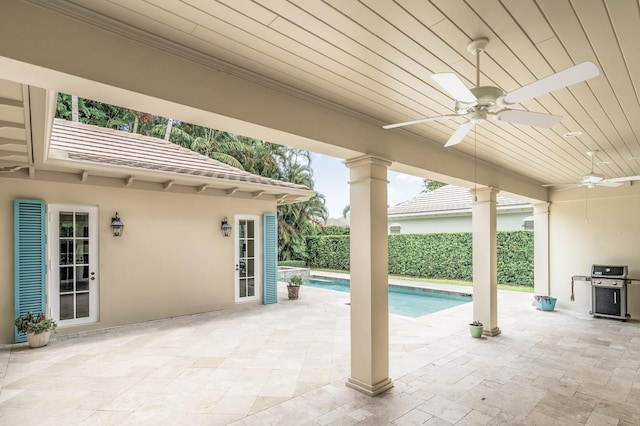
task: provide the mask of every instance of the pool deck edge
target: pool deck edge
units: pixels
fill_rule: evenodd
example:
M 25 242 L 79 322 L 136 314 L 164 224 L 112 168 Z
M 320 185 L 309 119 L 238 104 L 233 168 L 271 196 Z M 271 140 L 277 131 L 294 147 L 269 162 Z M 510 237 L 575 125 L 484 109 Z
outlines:
M 398 286 L 413 288 L 426 289 L 457 294 L 469 295 L 473 295 L 473 287 L 461 286 L 450 284 L 435 283 L 394 279 L 389 279 L 389 283 Z M 350 279 L 350 274 L 332 272 L 320 271 L 312 269 L 311 272 L 311 276 L 318 276 L 330 278 L 346 279 Z

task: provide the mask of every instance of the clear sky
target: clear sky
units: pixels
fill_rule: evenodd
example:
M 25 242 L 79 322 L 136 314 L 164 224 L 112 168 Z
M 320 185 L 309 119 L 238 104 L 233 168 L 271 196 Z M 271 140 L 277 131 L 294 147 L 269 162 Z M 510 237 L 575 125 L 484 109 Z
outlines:
M 343 159 L 312 153 L 312 159 L 311 166 L 314 171 L 313 177 L 315 185 L 314 190 L 324 195 L 327 209 L 329 210 L 329 217 L 334 218 L 342 217 L 342 211 L 349 203 L 349 170 L 343 163 Z M 395 172 L 388 171 L 388 193 L 389 207 L 419 195 L 423 186 L 421 178 Z

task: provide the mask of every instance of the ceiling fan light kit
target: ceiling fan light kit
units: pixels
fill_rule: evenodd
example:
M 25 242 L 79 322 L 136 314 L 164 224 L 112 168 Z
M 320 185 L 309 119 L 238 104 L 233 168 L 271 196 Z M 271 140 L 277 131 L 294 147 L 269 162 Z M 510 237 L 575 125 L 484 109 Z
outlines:
M 544 128 L 550 128 L 561 120 L 561 116 L 524 110 L 510 109 L 509 107 L 544 94 L 584 81 L 599 74 L 598 68 L 592 62 L 584 62 L 526 85 L 508 93 L 497 87 L 491 86 L 480 86 L 480 54 L 484 52 L 489 43 L 488 38 L 480 38 L 470 42 L 467 47 L 468 51 L 476 56 L 476 87 L 469 89 L 457 75 L 450 72 L 433 74 L 432 79 L 456 101 L 454 108 L 454 114 L 450 114 L 385 125 L 383 129 L 389 129 L 439 120 L 446 120 L 457 117 L 466 117 L 468 121 L 460 125 L 444 146 L 449 147 L 460 143 L 473 127 L 486 121 L 488 116 L 492 116 L 497 120 L 518 124 Z

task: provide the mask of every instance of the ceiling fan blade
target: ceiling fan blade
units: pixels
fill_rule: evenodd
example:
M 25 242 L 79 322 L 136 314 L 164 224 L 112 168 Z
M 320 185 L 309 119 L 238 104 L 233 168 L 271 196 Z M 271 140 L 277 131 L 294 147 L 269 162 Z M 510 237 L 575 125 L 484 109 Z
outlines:
M 508 104 L 517 104 L 544 94 L 581 82 L 599 75 L 599 69 L 591 62 L 587 61 L 551 75 L 510 92 L 505 96 L 504 101 Z
M 613 187 L 617 187 L 623 185 L 623 183 L 621 182 L 611 182 L 607 180 L 605 180 L 595 185 L 598 186 Z
M 578 188 L 586 185 L 578 184 L 574 184 L 572 185 L 557 189 L 558 192 L 573 189 Z
M 522 110 L 517 110 L 505 109 L 496 113 L 496 119 L 513 123 L 527 125 L 544 128 L 550 128 L 561 120 L 562 116 L 534 112 Z
M 620 183 L 640 180 L 640 176 L 629 176 L 625 177 L 615 178 L 606 179 L 602 182 L 609 183 Z
M 580 183 L 554 183 L 552 184 L 545 184 L 541 185 L 544 187 L 548 187 L 557 188 L 556 191 L 562 191 L 575 188 L 582 186 L 584 185 Z
M 470 91 L 456 74 L 452 73 L 438 73 L 430 76 L 446 91 L 456 100 L 464 103 L 473 104 L 477 102 L 476 96 Z
M 450 147 L 457 144 L 461 142 L 468 132 L 474 127 L 475 123 L 470 121 L 461 125 L 460 125 L 447 142 L 443 147 Z
M 456 114 L 448 114 L 450 115 L 445 115 L 433 117 L 426 118 L 410 121 L 392 124 L 381 126 L 385 129 L 390 129 L 405 126 L 423 123 L 431 121 L 451 119 L 460 116 Z

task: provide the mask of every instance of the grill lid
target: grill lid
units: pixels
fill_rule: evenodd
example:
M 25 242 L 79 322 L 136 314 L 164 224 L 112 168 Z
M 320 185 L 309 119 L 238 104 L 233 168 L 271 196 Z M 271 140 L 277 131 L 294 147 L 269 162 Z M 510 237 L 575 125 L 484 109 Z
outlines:
M 622 266 L 608 265 L 597 265 L 593 264 L 592 267 L 591 276 L 594 277 L 619 278 L 626 279 L 627 275 L 628 267 L 627 265 Z

